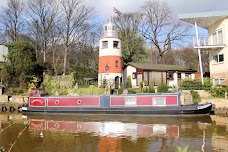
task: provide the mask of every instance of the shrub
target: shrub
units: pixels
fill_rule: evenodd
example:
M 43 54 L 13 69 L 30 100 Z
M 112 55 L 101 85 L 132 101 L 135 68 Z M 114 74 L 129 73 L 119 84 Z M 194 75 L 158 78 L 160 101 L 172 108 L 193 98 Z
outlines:
M 225 98 L 225 92 L 228 92 L 228 87 L 211 87 L 211 90 L 210 88 L 209 93 L 214 97 L 221 98 Z
M 149 88 L 148 92 L 151 93 L 155 93 L 155 89 L 153 84 L 151 83 L 149 84 Z
M 148 93 L 149 92 L 149 88 L 147 86 L 143 88 L 143 93 Z
M 204 90 L 208 91 L 209 90 L 210 90 L 213 85 L 210 78 L 204 78 Z
M 157 90 L 158 92 L 163 93 L 168 93 L 168 86 L 164 83 L 162 83 L 158 85 Z
M 39 78 L 35 76 L 33 76 L 31 81 L 30 79 L 30 83 L 28 83 L 28 92 L 29 94 L 32 88 L 37 88 L 40 81 L 40 78 Z
M 107 89 L 105 88 L 98 88 L 95 86 L 91 85 L 87 88 L 79 88 L 76 92 L 76 94 L 81 95 L 101 95 L 107 92 Z
M 143 92 L 143 81 L 141 81 L 140 83 L 140 87 L 139 85 L 141 92 Z
M 208 78 L 204 78 L 204 86 L 202 86 L 202 83 L 201 78 L 198 78 L 193 80 L 191 79 L 184 79 L 180 81 L 180 88 L 183 90 L 201 90 L 206 89 L 204 90 L 209 90 L 212 85 L 211 80 Z
M 198 92 L 194 90 L 190 90 L 191 96 L 192 94 L 193 103 L 196 104 L 200 102 L 201 100 L 201 98 Z
M 106 79 L 103 79 L 102 85 L 101 86 L 102 88 L 106 88 L 108 85 L 108 83 Z
M 135 94 L 136 93 L 135 89 L 132 88 L 128 88 L 128 94 Z
M 128 75 L 126 84 L 126 88 L 132 88 L 132 80 L 130 75 Z

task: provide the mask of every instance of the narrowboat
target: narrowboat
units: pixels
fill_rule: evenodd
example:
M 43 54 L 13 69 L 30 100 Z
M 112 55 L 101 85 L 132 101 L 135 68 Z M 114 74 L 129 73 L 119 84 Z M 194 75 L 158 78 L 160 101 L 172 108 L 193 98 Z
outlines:
M 212 103 L 182 105 L 180 99 L 180 93 L 153 94 L 138 94 L 116 95 L 107 95 L 75 96 L 40 96 L 40 90 L 35 89 L 31 91 L 28 103 L 28 106 L 21 107 L 23 112 L 35 112 L 58 113 L 64 113 L 97 114 L 132 114 L 155 115 L 209 115 L 212 109 Z

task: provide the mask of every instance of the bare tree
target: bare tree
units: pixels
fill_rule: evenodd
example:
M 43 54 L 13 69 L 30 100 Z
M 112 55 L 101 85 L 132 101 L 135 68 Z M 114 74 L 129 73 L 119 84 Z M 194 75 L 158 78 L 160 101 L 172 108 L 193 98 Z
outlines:
M 172 17 L 172 13 L 166 2 L 161 2 L 158 0 L 149 0 L 145 2 L 145 3 L 142 7 L 143 15 L 144 13 L 143 20 L 144 20 L 140 30 L 142 34 L 146 39 L 146 40 L 150 42 L 154 48 L 154 49 L 158 51 L 161 61 L 159 62 L 162 62 L 162 58 L 164 53 L 169 50 L 171 49 L 171 44 L 173 44 L 178 41 L 180 41 L 187 35 L 188 27 L 184 26 L 181 25 L 181 22 Z
M 28 12 L 27 10 L 28 18 L 30 19 L 29 23 L 28 23 L 32 32 L 35 36 L 36 37 L 36 41 L 39 41 L 40 47 L 43 52 L 43 62 L 45 65 L 46 61 L 46 54 L 48 50 L 48 45 L 49 45 L 52 38 L 52 33 L 51 35 L 52 30 L 57 18 L 58 14 L 58 6 L 56 1 L 48 0 L 29 0 L 28 3 Z M 38 45 L 37 48 L 38 49 Z M 38 50 L 37 51 L 38 54 Z
M 64 48 L 62 44 L 63 44 L 62 37 L 61 39 L 62 33 L 61 24 L 60 22 L 56 22 L 53 27 L 50 34 L 51 34 L 51 49 L 50 47 L 51 55 L 51 60 L 52 58 L 51 62 L 54 72 L 55 75 L 57 75 L 61 73 L 63 68 L 62 69 L 63 60 L 62 60 L 64 56 Z
M 180 48 L 178 54 L 182 60 L 185 66 L 190 67 L 188 68 L 197 69 L 195 70 L 200 71 L 200 67 L 198 58 L 198 54 L 197 50 L 192 47 L 193 46 L 190 46 L 186 47 Z M 201 54 L 202 57 L 203 71 L 209 71 L 209 56 L 208 51 L 202 51 Z
M 89 23 L 93 13 L 93 8 L 91 8 L 83 4 L 83 0 L 61 0 L 60 2 L 61 10 L 62 14 L 61 12 L 62 19 L 61 17 L 63 30 L 64 51 L 63 71 L 63 77 L 66 73 L 67 63 L 67 58 L 69 49 L 71 45 L 75 44 L 75 43 L 83 40 L 83 36 L 91 29 L 91 25 Z
M 132 13 L 124 13 L 120 16 L 114 18 L 114 21 L 116 25 L 120 30 L 123 29 L 131 29 L 129 30 L 136 32 L 137 34 L 140 23 L 141 25 L 143 15 L 142 13 L 134 12 Z
M 3 11 L 3 14 L 1 16 L 1 23 L 3 24 L 4 28 L 4 30 L 8 35 L 12 41 L 16 41 L 18 40 L 18 36 L 21 31 L 22 26 L 24 21 L 23 16 L 23 12 L 25 7 L 24 6 L 24 2 L 23 4 L 22 0 L 8 0 L 7 3 L 7 9 L 6 7 Z

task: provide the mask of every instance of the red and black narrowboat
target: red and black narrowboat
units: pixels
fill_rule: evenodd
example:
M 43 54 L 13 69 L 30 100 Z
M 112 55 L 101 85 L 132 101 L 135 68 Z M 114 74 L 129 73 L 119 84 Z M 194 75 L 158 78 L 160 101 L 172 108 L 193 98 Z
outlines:
M 27 112 L 35 112 L 66 113 L 75 113 L 98 114 L 129 114 L 164 115 L 209 115 L 212 109 L 212 103 L 199 104 L 181 105 L 180 97 L 180 93 L 153 94 L 138 94 L 116 95 L 107 95 L 75 96 L 41 96 L 39 90 L 33 90 L 29 97 L 28 106 L 22 107 L 22 111 Z

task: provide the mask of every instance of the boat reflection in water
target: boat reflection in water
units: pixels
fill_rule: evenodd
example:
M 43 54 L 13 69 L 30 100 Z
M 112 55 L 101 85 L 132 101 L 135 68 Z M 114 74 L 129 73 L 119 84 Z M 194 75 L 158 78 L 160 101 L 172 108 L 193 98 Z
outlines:
M 120 137 L 125 136 L 129 136 L 133 139 L 141 138 L 143 137 L 160 136 L 179 137 L 179 126 L 174 125 L 158 124 L 145 124 L 145 125 L 133 123 L 111 122 L 81 122 L 59 121 L 52 121 L 38 120 L 33 119 L 29 120 L 30 130 L 34 130 L 34 131 L 38 130 L 41 135 L 41 131 L 47 130 L 52 131 L 62 131 L 80 133 L 80 132 L 93 133 L 98 136 Z
M 201 118 L 182 118 L 174 117 L 170 118 L 164 117 L 139 117 L 125 116 L 121 115 L 114 118 L 109 116 L 96 116 L 80 115 L 70 117 L 66 115 L 65 116 L 53 116 L 35 117 L 28 118 L 30 126 L 29 129 L 32 134 L 43 139 L 45 143 L 53 142 L 52 150 L 58 147 L 63 151 L 101 151 L 99 152 L 113 151 L 175 151 L 178 146 L 182 147 L 189 146 L 190 150 L 197 151 L 210 151 L 211 147 L 211 137 L 206 135 L 207 129 L 212 124 L 210 116 L 206 116 Z M 46 151 L 50 150 L 47 145 L 46 146 Z

